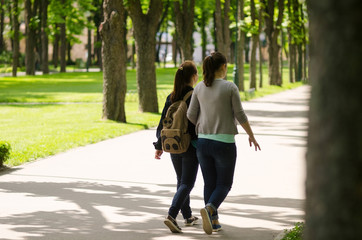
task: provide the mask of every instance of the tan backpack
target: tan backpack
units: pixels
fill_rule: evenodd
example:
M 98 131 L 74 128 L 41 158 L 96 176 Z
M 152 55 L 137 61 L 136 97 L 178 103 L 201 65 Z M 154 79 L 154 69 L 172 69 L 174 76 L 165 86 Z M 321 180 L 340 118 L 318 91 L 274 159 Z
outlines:
M 184 97 L 183 99 L 175 102 L 168 108 L 166 115 L 163 121 L 163 128 L 161 131 L 161 140 L 163 151 L 171 153 L 178 154 L 186 152 L 190 144 L 191 136 L 188 131 L 188 120 L 186 115 L 187 111 L 187 105 L 186 101 L 191 95 L 193 91 L 189 91 Z

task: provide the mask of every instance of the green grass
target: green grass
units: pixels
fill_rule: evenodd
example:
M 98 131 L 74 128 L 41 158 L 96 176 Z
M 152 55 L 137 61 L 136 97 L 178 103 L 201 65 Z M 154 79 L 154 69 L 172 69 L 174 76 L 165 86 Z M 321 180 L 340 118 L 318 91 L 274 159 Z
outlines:
M 136 77 L 136 70 L 127 70 L 127 87 L 126 106 L 127 124 L 101 119 L 102 113 L 102 73 L 79 73 L 75 72 L 54 74 L 41 76 L 0 77 L 0 126 L 0 141 L 8 141 L 11 145 L 10 159 L 5 163 L 10 166 L 15 166 L 29 161 L 58 153 L 75 147 L 97 142 L 147 128 L 157 126 L 160 115 L 151 113 L 142 113 L 138 111 L 138 103 Z M 159 106 L 159 111 L 161 111 L 167 95 L 172 91 L 175 68 L 168 69 L 158 68 L 157 73 L 157 82 Z M 257 97 L 285 90 L 301 84 L 286 84 L 281 88 L 264 84 L 265 88 L 258 90 L 254 96 Z M 232 80 L 232 66 L 229 66 L 228 78 Z M 244 78 L 248 80 L 248 73 Z M 246 95 L 240 94 L 243 99 Z M 264 78 L 266 83 L 267 74 Z M 245 86 L 249 85 L 247 80 Z

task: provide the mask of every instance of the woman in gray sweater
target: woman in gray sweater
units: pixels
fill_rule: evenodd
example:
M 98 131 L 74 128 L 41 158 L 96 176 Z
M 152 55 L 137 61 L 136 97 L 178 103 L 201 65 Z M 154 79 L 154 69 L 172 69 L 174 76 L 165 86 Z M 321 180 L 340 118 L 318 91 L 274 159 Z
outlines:
M 208 234 L 212 234 L 212 232 L 222 230 L 218 220 L 218 208 L 226 197 L 232 186 L 236 160 L 236 154 L 235 135 L 238 134 L 236 120 L 238 121 L 249 136 L 249 142 L 250 146 L 254 145 L 256 152 L 260 147 L 256 140 L 249 124 L 248 119 L 242 107 L 238 88 L 234 83 L 224 80 L 227 72 L 227 62 L 225 56 L 219 52 L 215 52 L 205 58 L 203 64 L 203 76 L 204 80 L 195 87 L 187 114 L 188 119 L 196 126 L 196 132 L 198 135 L 197 150 L 197 154 L 204 180 L 204 200 L 206 207 L 200 210 L 203 221 L 203 229 Z

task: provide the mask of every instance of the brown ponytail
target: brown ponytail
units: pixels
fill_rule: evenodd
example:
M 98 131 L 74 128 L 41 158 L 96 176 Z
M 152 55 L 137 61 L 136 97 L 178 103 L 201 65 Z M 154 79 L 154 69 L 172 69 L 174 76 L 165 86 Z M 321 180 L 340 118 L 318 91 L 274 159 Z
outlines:
M 178 69 L 175 75 L 174 86 L 173 92 L 171 94 L 171 103 L 175 102 L 179 100 L 183 97 L 182 94 L 185 87 L 191 83 L 193 75 L 197 74 L 197 69 L 195 65 L 192 61 L 186 60 L 188 61 L 183 62 Z
M 213 52 L 213 53 L 205 58 L 203 62 L 203 74 L 204 82 L 207 87 L 212 86 L 212 84 L 215 78 L 215 72 L 220 69 L 220 68 L 222 65 L 227 63 L 226 57 L 221 53 L 219 52 Z

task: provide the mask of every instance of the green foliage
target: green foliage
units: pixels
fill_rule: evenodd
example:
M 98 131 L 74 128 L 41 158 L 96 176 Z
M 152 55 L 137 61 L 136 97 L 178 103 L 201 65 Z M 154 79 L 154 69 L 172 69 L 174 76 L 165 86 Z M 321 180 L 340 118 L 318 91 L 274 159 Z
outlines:
M 94 22 L 90 20 L 96 9 L 93 5 L 92 0 L 78 0 L 76 1 L 66 0 L 63 5 L 60 0 L 54 0 L 49 3 L 48 9 L 48 21 L 49 25 L 50 39 L 53 40 L 55 34 L 59 33 L 58 24 L 65 22 L 66 26 L 66 33 L 67 39 L 72 45 L 76 43 L 80 43 L 80 40 L 76 36 L 82 34 L 84 28 L 95 28 Z
M 298 222 L 293 229 L 289 230 L 285 230 L 285 236 L 280 240 L 301 240 L 303 239 L 304 223 L 300 222 Z
M 2 164 L 9 158 L 10 154 L 11 147 L 9 143 L 4 141 L 0 141 L 0 167 L 4 165 Z
M 12 52 L 10 51 L 3 51 L 0 55 L 0 64 L 7 63 L 8 63 L 8 64 L 12 62 Z

